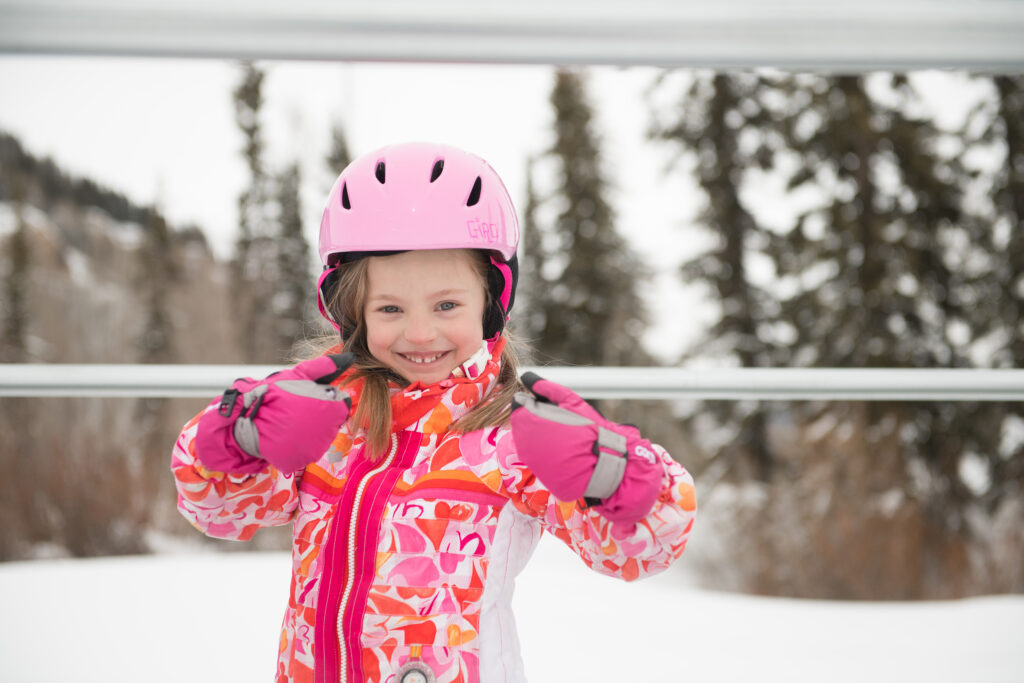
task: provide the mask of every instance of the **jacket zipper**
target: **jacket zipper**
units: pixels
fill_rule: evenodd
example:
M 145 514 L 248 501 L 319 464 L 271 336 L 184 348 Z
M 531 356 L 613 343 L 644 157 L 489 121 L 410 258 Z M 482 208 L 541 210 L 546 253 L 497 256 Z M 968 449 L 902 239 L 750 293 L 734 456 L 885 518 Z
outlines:
M 356 565 L 356 540 L 360 507 L 365 488 L 369 481 L 377 474 L 388 468 L 396 456 L 398 448 L 398 434 L 392 434 L 390 452 L 381 464 L 376 468 L 368 472 L 360 481 L 355 494 L 349 523 L 346 571 L 346 583 L 340 600 L 336 626 L 338 639 L 339 657 L 339 680 L 343 683 L 347 680 L 347 655 L 343 627 L 343 621 L 347 604 L 353 590 Z

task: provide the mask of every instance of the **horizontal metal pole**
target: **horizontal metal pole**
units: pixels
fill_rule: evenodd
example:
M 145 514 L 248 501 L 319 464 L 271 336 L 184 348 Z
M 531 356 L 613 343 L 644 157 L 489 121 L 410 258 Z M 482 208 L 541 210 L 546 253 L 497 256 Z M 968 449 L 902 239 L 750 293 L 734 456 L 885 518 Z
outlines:
M 373 2 L 292 0 L 286 3 L 268 0 L 180 0 L 172 3 L 149 0 L 0 0 L 0 53 L 199 57 L 257 59 L 308 59 L 488 63 L 638 65 L 737 68 L 765 66 L 846 72 L 884 69 L 959 68 L 1005 72 L 1024 71 L 1024 2 L 1013 0 L 865 0 L 860 2 L 731 0 L 634 0 L 626 3 L 596 0 L 522 0 L 502 3 L 483 0 L 377 0 Z
M 1024 370 L 966 369 L 876 369 L 758 368 L 721 368 L 693 369 L 673 367 L 551 367 L 523 368 L 570 387 L 586 398 L 649 399 L 860 400 L 869 401 L 1024 401 Z M 215 397 L 238 376 L 263 377 L 279 367 L 260 365 L 0 364 L 0 396 L 39 397 Z

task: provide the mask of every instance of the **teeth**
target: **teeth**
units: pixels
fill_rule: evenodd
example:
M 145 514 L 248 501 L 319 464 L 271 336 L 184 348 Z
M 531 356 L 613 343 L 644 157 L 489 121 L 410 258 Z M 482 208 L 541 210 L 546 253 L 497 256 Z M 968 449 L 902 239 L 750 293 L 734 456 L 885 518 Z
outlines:
M 420 364 L 429 363 L 434 361 L 441 357 L 442 354 L 434 354 L 436 355 L 425 357 L 419 357 L 405 356 L 408 360 L 414 363 Z

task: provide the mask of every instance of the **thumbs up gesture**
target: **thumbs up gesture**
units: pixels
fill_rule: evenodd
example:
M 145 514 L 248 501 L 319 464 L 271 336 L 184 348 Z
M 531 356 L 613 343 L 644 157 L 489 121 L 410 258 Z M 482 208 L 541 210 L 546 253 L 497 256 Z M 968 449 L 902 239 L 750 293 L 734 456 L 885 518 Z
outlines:
M 292 473 L 315 461 L 327 451 L 338 431 L 348 418 L 351 408 L 351 400 L 347 393 L 331 385 L 355 360 L 351 352 L 314 358 L 260 380 L 238 379 L 224 392 L 217 408 L 204 412 L 199 422 L 196 439 L 196 454 L 203 467 L 217 471 L 238 474 L 250 474 L 261 470 L 269 463 L 282 472 Z
M 599 512 L 614 522 L 635 523 L 651 511 L 660 493 L 664 468 L 650 442 L 642 437 L 636 427 L 610 422 L 571 390 L 532 373 L 526 373 L 520 378 L 529 391 L 516 393 L 511 416 L 511 428 L 518 455 L 555 497 L 565 502 L 584 498 L 588 505 L 596 505 Z

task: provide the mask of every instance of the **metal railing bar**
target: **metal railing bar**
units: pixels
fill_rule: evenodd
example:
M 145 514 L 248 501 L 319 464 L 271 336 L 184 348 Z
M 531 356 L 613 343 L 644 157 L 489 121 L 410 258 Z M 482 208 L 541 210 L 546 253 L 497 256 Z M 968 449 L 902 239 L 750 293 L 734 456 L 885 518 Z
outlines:
M 795 0 L 782 4 L 748 0 L 720 0 L 716 3 L 646 0 L 624 3 L 577 0 L 482 3 L 476 0 L 391 0 L 368 3 L 277 2 L 254 0 L 243 5 L 225 0 L 192 0 L 170 3 L 117 0 L 0 0 L 0 52 L 30 54 L 157 56 L 246 59 L 315 59 L 479 63 L 640 65 L 739 68 L 765 66 L 845 72 L 884 69 L 949 68 L 1019 72 L 1024 66 L 1024 3 L 1007 0 L 957 2 L 864 0 L 854 3 Z
M 570 387 L 586 398 L 743 400 L 976 401 L 1024 401 L 1024 369 L 779 368 L 584 367 L 552 366 L 523 368 Z M 263 377 L 280 367 L 265 365 L 182 365 L 96 364 L 0 364 L 0 397 L 215 397 L 238 376 Z

